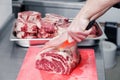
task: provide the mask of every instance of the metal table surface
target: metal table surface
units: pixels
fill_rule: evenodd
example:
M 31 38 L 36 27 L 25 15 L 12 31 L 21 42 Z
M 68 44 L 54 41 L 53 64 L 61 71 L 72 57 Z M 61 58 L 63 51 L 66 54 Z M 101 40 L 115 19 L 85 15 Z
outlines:
M 17 45 L 13 42 L 10 41 L 11 28 L 13 24 L 14 19 L 12 19 L 8 21 L 4 27 L 5 28 L 1 30 L 0 39 L 0 80 L 16 80 L 18 74 L 20 69 L 26 53 L 27 49 L 28 48 L 24 48 Z M 95 47 L 94 49 L 95 49 L 96 60 L 97 68 L 98 77 L 99 79 L 97 80 L 105 80 L 105 75 L 104 70 L 103 59 L 101 54 L 99 50 L 99 47 Z

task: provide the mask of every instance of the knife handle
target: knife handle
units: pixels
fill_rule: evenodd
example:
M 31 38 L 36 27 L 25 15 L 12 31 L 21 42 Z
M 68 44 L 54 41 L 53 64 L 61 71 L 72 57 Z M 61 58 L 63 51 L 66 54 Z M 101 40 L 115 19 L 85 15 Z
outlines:
M 85 30 L 88 30 L 94 25 L 95 21 L 96 20 L 92 20 L 92 22 L 91 20 Z

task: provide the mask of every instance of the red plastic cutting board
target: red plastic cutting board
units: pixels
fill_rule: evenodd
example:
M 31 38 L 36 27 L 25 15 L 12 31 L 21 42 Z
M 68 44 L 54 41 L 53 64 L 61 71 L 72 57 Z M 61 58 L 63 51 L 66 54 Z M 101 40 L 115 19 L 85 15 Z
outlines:
M 24 60 L 18 75 L 17 78 L 17 80 L 98 80 L 97 76 L 96 65 L 94 51 L 93 49 L 79 49 L 79 51 L 81 55 L 82 60 L 81 60 L 80 64 L 76 67 L 70 75 L 63 75 L 50 73 L 46 71 L 42 71 L 41 69 L 41 71 L 35 68 L 35 58 L 38 52 L 39 52 L 39 48 L 35 47 L 30 47 L 27 52 Z

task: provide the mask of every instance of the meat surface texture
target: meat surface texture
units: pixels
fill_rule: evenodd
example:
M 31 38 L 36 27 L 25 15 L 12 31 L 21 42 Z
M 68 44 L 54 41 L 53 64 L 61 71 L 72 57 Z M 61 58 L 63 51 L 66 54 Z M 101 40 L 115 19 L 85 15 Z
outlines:
M 28 39 L 37 38 L 38 28 L 41 28 L 41 13 L 33 11 L 23 11 L 25 12 L 20 12 L 18 13 L 18 17 L 15 22 L 14 33 L 14 35 L 18 38 L 23 38 L 27 39 L 28 37 Z
M 71 46 L 73 47 L 65 48 L 53 48 L 55 49 L 48 48 L 38 53 L 36 61 L 36 68 L 40 70 L 44 70 L 52 73 L 62 74 L 66 74 L 66 75 L 70 74 L 79 63 L 80 61 L 80 55 L 77 53 L 76 46 Z
M 66 19 L 66 17 L 51 13 L 46 13 L 45 17 L 42 18 L 41 16 L 42 16 L 40 12 L 32 11 L 23 11 L 25 12 L 20 12 L 19 11 L 18 16 L 15 22 L 14 33 L 14 35 L 18 38 L 24 38 L 22 39 L 26 38 L 25 39 L 29 38 L 33 39 L 31 38 L 52 38 L 58 35 L 63 29 L 64 28 L 68 27 L 69 25 L 69 21 L 67 17 Z

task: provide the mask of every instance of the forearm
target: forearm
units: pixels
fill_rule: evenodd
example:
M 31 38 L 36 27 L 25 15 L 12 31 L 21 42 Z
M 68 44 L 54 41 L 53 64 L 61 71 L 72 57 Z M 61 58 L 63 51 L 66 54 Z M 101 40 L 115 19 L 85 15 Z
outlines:
M 91 18 L 93 19 L 98 17 L 101 15 L 105 12 L 105 8 L 106 10 L 113 6 L 115 4 L 119 2 L 120 2 L 120 0 L 87 0 L 86 4 L 84 6 L 80 11 L 76 17 L 76 18 L 85 18 L 90 20 Z M 97 14 L 97 15 L 96 14 Z M 96 15 L 96 16 L 95 15 Z M 94 17 L 95 16 L 95 17 Z

